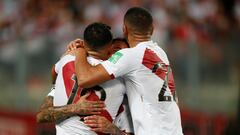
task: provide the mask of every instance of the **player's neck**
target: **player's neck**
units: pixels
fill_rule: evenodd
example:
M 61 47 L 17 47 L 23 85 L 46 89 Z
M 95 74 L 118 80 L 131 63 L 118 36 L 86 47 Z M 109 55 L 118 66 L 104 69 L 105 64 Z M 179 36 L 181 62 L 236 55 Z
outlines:
M 151 40 L 151 36 L 146 36 L 138 35 L 134 35 L 132 36 L 128 36 L 128 40 L 130 47 L 131 48 L 136 46 L 141 42 L 143 42 Z
M 108 58 L 106 58 L 97 52 L 93 51 L 88 51 L 88 55 L 96 59 L 102 60 L 106 60 Z

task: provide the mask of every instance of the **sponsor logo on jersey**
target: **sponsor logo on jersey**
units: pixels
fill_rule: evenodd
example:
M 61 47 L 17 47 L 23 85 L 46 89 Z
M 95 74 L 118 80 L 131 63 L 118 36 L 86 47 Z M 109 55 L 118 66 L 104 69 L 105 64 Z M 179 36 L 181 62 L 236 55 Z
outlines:
M 117 52 L 113 54 L 108 60 L 113 63 L 115 63 L 113 64 L 117 63 L 117 61 L 124 55 L 122 53 L 118 52 Z

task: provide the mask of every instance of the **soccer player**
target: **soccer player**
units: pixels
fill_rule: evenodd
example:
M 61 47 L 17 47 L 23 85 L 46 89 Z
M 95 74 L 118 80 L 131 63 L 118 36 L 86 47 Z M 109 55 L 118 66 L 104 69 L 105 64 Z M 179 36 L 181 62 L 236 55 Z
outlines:
M 37 119 L 39 122 L 52 121 L 56 122 L 56 127 L 57 135 L 66 134 L 74 134 L 79 135 L 83 134 L 90 135 L 96 135 L 95 131 L 100 135 L 102 135 L 97 131 L 101 131 L 106 134 L 128 134 L 125 132 L 132 132 L 129 123 L 125 121 L 124 125 L 120 125 L 121 129 L 115 126 L 112 122 L 115 118 L 117 114 L 125 93 L 125 89 L 124 85 L 121 80 L 115 80 L 93 87 L 95 88 L 86 89 L 78 88 L 76 81 L 74 62 L 75 62 L 75 57 L 71 55 L 67 54 L 60 59 L 55 66 L 54 70 L 57 74 L 56 79 L 56 88 L 52 90 L 47 98 L 46 103 L 41 107 L 40 111 L 37 115 Z M 104 24 L 100 23 L 93 23 L 86 28 L 84 32 L 84 47 L 88 52 L 89 56 L 88 58 L 88 62 L 94 65 L 99 64 L 103 59 L 107 59 L 109 56 L 109 49 L 111 49 L 112 34 L 109 27 Z M 95 125 L 95 129 L 90 130 L 90 128 L 85 124 L 91 124 L 91 122 L 84 124 L 82 116 L 92 115 L 93 114 L 97 114 L 101 116 L 94 115 L 101 124 Z M 106 108 L 103 109 L 105 103 Z M 126 130 L 124 132 L 120 130 Z
M 122 104 L 119 109 L 117 116 L 114 121 L 114 124 L 121 129 L 127 129 L 125 128 L 127 124 L 128 129 L 131 129 L 132 133 L 133 132 L 132 121 L 131 116 L 128 105 L 128 101 L 125 93 L 124 98 Z M 119 38 L 114 38 L 112 41 L 112 47 L 110 55 L 114 54 L 115 52 L 125 48 L 129 48 L 129 45 L 126 39 L 118 37 Z M 86 118 L 90 119 L 100 125 L 105 123 L 105 121 L 102 121 L 99 115 L 93 115 Z M 106 128 L 101 128 L 103 129 L 97 128 L 97 130 L 100 132 L 105 132 L 103 131 L 108 129 L 107 128 L 112 128 L 110 127 L 105 126 Z M 96 127 L 90 123 L 86 122 L 85 124 L 91 126 L 94 131 L 95 129 L 96 131 Z M 71 50 L 75 48 L 78 47 L 75 45 L 73 43 L 71 47 L 69 45 L 69 50 Z M 134 134 L 129 132 L 127 133 L 132 135 Z M 72 49 L 70 48 L 72 47 Z
M 115 53 L 111 58 L 95 66 L 89 64 L 86 58 L 87 57 L 87 53 L 84 48 L 79 48 L 75 51 L 76 59 L 75 65 L 76 71 L 76 75 L 78 79 L 78 86 L 85 88 L 90 87 L 119 77 L 123 77 L 127 88 L 127 94 L 129 102 L 129 105 L 133 121 L 135 135 L 182 135 L 182 131 L 180 113 L 178 106 L 174 99 L 175 87 L 172 73 L 166 53 L 159 47 L 157 43 L 153 42 L 151 38 L 153 31 L 153 20 L 151 14 L 143 8 L 137 7 L 133 7 L 128 10 L 125 15 L 124 18 L 123 32 L 128 41 L 130 48 L 123 49 Z M 87 122 L 92 117 L 86 117 L 84 122 Z

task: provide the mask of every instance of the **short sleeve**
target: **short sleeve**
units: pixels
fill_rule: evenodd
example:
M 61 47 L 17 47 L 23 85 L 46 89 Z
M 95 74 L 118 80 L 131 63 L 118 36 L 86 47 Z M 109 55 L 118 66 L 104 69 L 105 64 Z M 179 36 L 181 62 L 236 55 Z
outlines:
M 54 97 L 55 91 L 55 87 L 54 85 L 51 89 L 51 90 L 48 94 L 47 96 L 51 96 Z
M 55 71 L 58 75 L 60 71 L 64 65 L 65 64 L 70 61 L 71 61 L 75 60 L 75 56 L 69 55 L 70 54 L 63 56 L 55 65 Z
M 102 65 L 106 70 L 109 74 L 110 75 L 114 75 L 115 78 L 121 76 L 125 75 L 129 73 L 135 69 L 135 62 L 136 64 L 134 57 L 131 56 L 132 54 L 124 49 L 125 50 L 121 50 L 112 55 L 108 60 L 104 61 L 101 63 Z

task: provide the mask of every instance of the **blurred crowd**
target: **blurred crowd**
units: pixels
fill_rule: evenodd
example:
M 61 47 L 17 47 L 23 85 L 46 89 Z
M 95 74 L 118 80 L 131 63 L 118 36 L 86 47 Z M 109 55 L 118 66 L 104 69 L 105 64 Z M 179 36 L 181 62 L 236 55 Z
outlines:
M 54 64 L 64 51 L 68 42 L 77 38 L 82 38 L 82 34 L 85 26 L 95 21 L 103 22 L 111 26 L 114 37 L 122 36 L 122 30 L 123 16 L 128 8 L 134 6 L 143 6 L 151 12 L 154 18 L 154 30 L 153 40 L 158 42 L 160 46 L 166 50 L 173 65 L 176 78 L 181 82 L 191 79 L 191 74 L 196 75 L 199 80 L 224 81 L 228 81 L 235 72 L 229 72 L 234 69 L 238 70 L 239 57 L 238 53 L 240 40 L 240 0 L 0 0 L 0 64 L 1 80 L 9 80 L 16 77 L 16 71 L 21 80 L 21 72 L 24 72 L 22 76 L 26 78 L 26 83 L 34 83 L 35 78 L 48 74 L 52 64 Z M 24 69 L 17 69 L 20 67 Z

